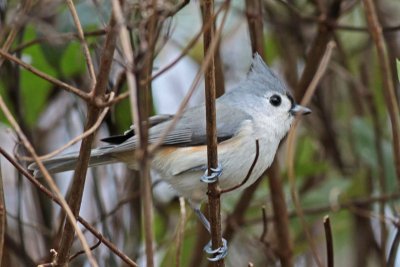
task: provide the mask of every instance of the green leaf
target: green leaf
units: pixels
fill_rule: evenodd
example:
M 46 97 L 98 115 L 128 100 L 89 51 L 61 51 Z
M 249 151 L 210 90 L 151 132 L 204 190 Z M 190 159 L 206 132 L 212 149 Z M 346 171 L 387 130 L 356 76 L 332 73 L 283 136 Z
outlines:
M 36 123 L 37 119 L 44 107 L 52 85 L 47 81 L 22 68 L 21 70 L 21 100 L 23 108 L 23 112 L 27 125 L 32 127 Z M 51 76 L 56 76 L 56 71 L 47 61 L 40 46 L 31 46 L 23 51 L 22 60 L 30 64 L 37 69 Z M 36 37 L 35 31 L 31 28 L 27 28 L 26 33 L 24 37 L 25 41 Z
M 128 99 L 125 99 L 116 105 L 115 112 L 114 114 L 118 129 L 122 132 L 128 129 L 132 123 L 131 117 L 130 104 Z
M 67 48 L 65 50 L 61 60 L 60 66 L 63 77 L 71 77 L 76 75 L 80 73 L 84 73 L 86 68 L 82 50 L 80 44 L 76 42 L 71 42 Z

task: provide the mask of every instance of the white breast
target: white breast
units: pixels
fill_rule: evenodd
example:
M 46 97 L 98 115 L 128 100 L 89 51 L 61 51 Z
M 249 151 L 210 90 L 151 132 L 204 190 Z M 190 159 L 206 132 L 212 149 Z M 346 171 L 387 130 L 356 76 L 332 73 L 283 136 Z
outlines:
M 261 137 L 254 134 L 254 129 L 252 121 L 248 120 L 243 123 L 240 131 L 235 137 L 223 142 L 218 145 L 218 161 L 222 166 L 223 172 L 219 180 L 221 189 L 230 188 L 242 182 L 245 178 L 254 160 L 256 153 L 256 138 L 259 137 L 259 157 L 250 177 L 244 186 L 240 187 L 243 189 L 252 184 L 270 165 L 273 159 L 279 142 L 276 141 L 276 136 L 268 136 L 268 133 L 262 134 Z M 183 196 L 190 199 L 194 202 L 200 202 L 206 198 L 207 185 L 199 180 L 204 173 L 204 170 L 190 170 L 200 166 L 207 166 L 207 161 L 206 146 L 198 146 L 196 147 L 187 147 L 177 148 L 167 147 L 160 150 L 155 156 L 152 162 L 152 167 L 176 190 Z

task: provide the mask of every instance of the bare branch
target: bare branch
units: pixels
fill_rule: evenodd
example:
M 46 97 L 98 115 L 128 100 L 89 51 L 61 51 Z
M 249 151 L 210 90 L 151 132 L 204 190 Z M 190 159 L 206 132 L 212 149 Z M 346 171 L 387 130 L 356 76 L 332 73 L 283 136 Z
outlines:
M 67 91 L 71 92 L 85 100 L 89 100 L 89 98 L 88 94 L 77 88 L 63 82 L 45 73 L 38 70 L 32 66 L 24 62 L 18 58 L 10 54 L 3 50 L 0 50 L 0 55 L 9 60 L 15 63 L 36 75 L 49 82 Z
M 91 79 L 91 88 L 93 88 L 96 84 L 96 77 L 95 73 L 94 68 L 90 54 L 90 52 L 87 44 L 85 38 L 81 23 L 74 4 L 72 0 L 66 0 L 68 7 L 69 8 L 75 24 L 78 32 L 78 38 L 83 48 L 85 58 L 87 67 L 89 71 L 89 75 Z
M 219 192 L 222 194 L 230 192 L 242 186 L 247 182 L 250 177 L 255 166 L 258 160 L 259 156 L 259 140 L 256 140 L 256 150 L 255 157 L 252 163 L 246 176 L 241 183 L 238 184 L 230 188 L 226 189 L 223 189 Z
M 287 159 L 288 171 L 289 182 L 291 190 L 292 199 L 296 208 L 296 212 L 297 212 L 305 232 L 313 254 L 314 259 L 319 267 L 324 266 L 323 265 L 317 253 L 315 243 L 308 228 L 307 224 L 305 220 L 303 211 L 299 200 L 298 195 L 296 188 L 295 178 L 294 161 L 294 156 L 296 135 L 295 135 L 297 127 L 299 120 L 295 119 L 292 128 L 289 132 L 287 141 L 288 145 Z M 325 72 L 331 56 L 334 45 L 333 41 L 328 43 L 327 48 L 321 60 L 317 70 L 307 89 L 306 90 L 301 102 L 302 105 L 307 105 L 315 92 L 317 85 Z
M 35 186 L 48 198 L 53 201 L 58 205 L 62 207 L 60 199 L 43 185 L 17 162 L 2 148 L 0 146 L 0 153 L 24 176 Z M 128 266 L 132 266 L 137 267 L 138 265 L 122 252 L 118 250 L 116 246 L 108 240 L 103 237 L 94 227 L 81 217 L 79 215 L 78 221 L 88 230 L 96 237 L 100 240 L 102 240 L 102 243 L 106 246 L 115 254 L 121 258 Z
M 374 3 L 370 0 L 363 0 L 368 24 L 369 28 L 377 50 L 380 69 L 382 75 L 383 89 L 384 96 L 390 119 L 393 139 L 393 149 L 396 173 L 398 182 L 398 186 L 400 189 L 400 132 L 399 109 L 396 96 L 388 58 L 386 54 L 386 49 L 383 36 L 382 35 L 382 29 L 377 17 Z
M 4 102 L 2 96 L 0 96 L 0 107 L 7 119 L 13 127 L 16 132 L 21 139 L 24 145 L 29 152 L 33 157 L 38 166 L 40 171 L 48 184 L 59 200 L 62 207 L 65 212 L 66 212 L 68 221 L 69 221 L 76 232 L 88 257 L 91 266 L 98 266 L 98 265 L 91 252 L 87 242 L 81 230 L 77 226 L 75 217 L 66 201 L 54 181 L 41 161 L 38 157 L 34 149 L 31 144 L 22 131 Z
M 329 216 L 328 215 L 324 217 L 324 222 L 323 220 L 324 225 L 326 241 L 327 257 L 327 267 L 334 267 L 334 260 L 333 243 L 332 232 L 330 220 Z

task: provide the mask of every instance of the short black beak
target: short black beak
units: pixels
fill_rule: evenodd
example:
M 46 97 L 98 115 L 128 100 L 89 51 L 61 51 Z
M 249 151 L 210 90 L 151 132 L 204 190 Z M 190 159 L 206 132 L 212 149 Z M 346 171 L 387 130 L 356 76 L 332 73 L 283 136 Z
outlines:
M 296 114 L 303 115 L 307 115 L 311 113 L 312 112 L 309 108 L 296 104 L 289 110 L 291 111 L 289 111 L 291 115 L 298 115 Z

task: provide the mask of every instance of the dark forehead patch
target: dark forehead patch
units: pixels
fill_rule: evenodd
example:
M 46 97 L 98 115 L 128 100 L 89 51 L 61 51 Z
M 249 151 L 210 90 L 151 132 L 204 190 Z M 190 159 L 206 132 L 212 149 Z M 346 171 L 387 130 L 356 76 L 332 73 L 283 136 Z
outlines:
M 295 105 L 295 102 L 293 97 L 292 96 L 289 92 L 286 92 L 286 96 L 287 96 L 291 103 L 291 107 L 292 109 Z

